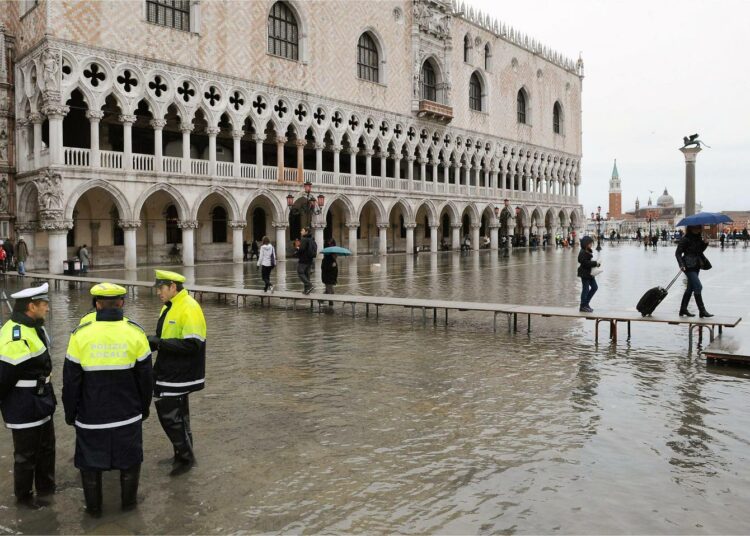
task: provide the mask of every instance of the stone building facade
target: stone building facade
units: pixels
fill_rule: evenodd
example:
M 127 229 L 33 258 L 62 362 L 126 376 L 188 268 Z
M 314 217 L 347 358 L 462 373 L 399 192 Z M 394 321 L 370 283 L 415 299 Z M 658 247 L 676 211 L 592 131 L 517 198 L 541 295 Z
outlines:
M 320 244 L 329 237 L 359 253 L 409 251 L 418 246 L 436 252 L 441 241 L 456 249 L 467 236 L 477 248 L 485 235 L 496 249 L 500 235 L 577 229 L 584 220 L 577 196 L 580 183 L 582 61 L 573 62 L 521 33 L 464 5 L 441 0 L 383 0 L 378 2 L 273 0 L 247 2 L 127 0 L 117 2 L 24 0 L 5 4 L 0 24 L 14 47 L 1 95 L 8 95 L 7 124 L 17 158 L 7 194 L 17 233 L 23 233 L 33 254 L 30 265 L 59 273 L 64 259 L 85 242 L 98 266 L 119 264 L 131 269 L 142 263 L 178 260 L 187 265 L 206 260 L 242 260 L 242 242 L 269 235 L 283 258 L 301 226 L 312 226 Z

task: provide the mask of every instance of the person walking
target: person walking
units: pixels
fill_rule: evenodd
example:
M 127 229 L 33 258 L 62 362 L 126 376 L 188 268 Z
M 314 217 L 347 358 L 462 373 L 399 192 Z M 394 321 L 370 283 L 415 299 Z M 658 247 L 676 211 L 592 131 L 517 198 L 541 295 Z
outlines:
M 15 250 L 12 239 L 9 236 L 3 243 L 3 248 L 6 254 L 6 259 L 5 263 L 6 267 L 6 271 L 12 269 L 14 262 Z
M 193 436 L 190 423 L 189 394 L 205 388 L 206 332 L 206 323 L 201 307 L 189 294 L 183 285 L 186 279 L 182 274 L 156 269 L 155 276 L 157 293 L 163 304 L 156 328 L 156 334 L 148 337 L 151 350 L 158 352 L 154 367 L 154 385 L 155 407 L 162 427 L 173 446 L 174 456 L 170 475 L 176 476 L 190 470 L 195 462 Z
M 267 236 L 263 236 L 262 241 L 262 245 L 260 249 L 257 264 L 261 269 L 262 280 L 264 281 L 264 292 L 273 291 L 274 286 L 270 283 L 270 276 L 272 271 L 276 265 L 276 256 L 274 247 Z
M 590 306 L 590 302 L 594 295 L 598 291 L 598 286 L 594 275 L 592 275 L 592 269 L 601 266 L 599 262 L 593 260 L 593 254 L 592 250 L 593 244 L 593 239 L 589 236 L 585 236 L 580 240 L 581 248 L 578 257 L 579 266 L 577 275 L 581 278 L 582 286 L 579 311 L 589 313 L 594 311 Z
M 83 244 L 81 248 L 79 249 L 78 254 L 79 259 L 81 263 L 81 274 L 87 274 L 90 262 L 90 256 L 86 244 Z
M 249 251 L 249 244 L 247 240 L 244 240 L 242 245 L 243 255 L 243 261 L 246 261 L 250 259 L 248 259 Z
M 304 286 L 303 291 L 304 294 L 310 294 L 314 288 L 310 280 L 310 271 L 315 258 L 317 254 L 317 246 L 314 240 L 310 235 L 308 228 L 301 228 L 301 239 L 299 245 L 294 252 L 298 259 L 297 273 Z
M 15 249 L 16 258 L 18 267 L 18 275 L 24 276 L 26 272 L 25 269 L 25 263 L 28 257 L 29 252 L 28 247 L 25 241 L 23 236 L 20 236 L 18 243 Z
M 3 246 L 3 240 L 0 240 L 0 271 L 1 273 L 5 273 L 7 269 L 7 254 L 5 250 L 2 246 Z
M 72 332 L 67 349 L 63 373 L 63 401 L 66 423 L 76 428 L 76 439 L 74 465 L 80 470 L 86 510 L 91 515 L 97 517 L 102 513 L 102 471 L 120 470 L 121 509 L 129 510 L 136 506 L 141 464 L 143 459 L 142 422 L 149 417 L 152 383 L 152 368 L 151 353 L 145 332 L 139 325 L 125 318 L 123 312 L 126 289 L 114 284 L 103 282 L 92 287 L 90 291 L 96 306 L 95 318 L 81 324 Z
M 325 294 L 334 294 L 334 288 L 337 283 L 338 269 L 337 260 L 337 256 L 334 252 L 329 254 L 324 254 L 321 264 L 321 277 L 322 281 L 325 286 Z M 329 301 L 329 306 L 333 308 L 333 301 Z
M 0 329 L 0 408 L 5 425 L 12 433 L 14 452 L 14 492 L 18 502 L 33 508 L 45 505 L 33 496 L 34 487 L 38 496 L 55 493 L 55 437 L 53 417 L 56 406 L 56 400 L 50 378 L 52 363 L 49 351 L 49 339 L 43 324 L 49 309 L 48 298 L 48 282 L 39 286 L 22 290 L 11 295 L 15 301 L 11 317 Z
M 249 260 L 253 261 L 253 258 L 258 258 L 259 254 L 259 250 L 257 242 L 254 238 L 251 242 L 250 247 L 250 258 Z
M 708 245 L 708 241 L 702 237 L 702 229 L 701 225 L 687 226 L 687 232 L 678 243 L 675 254 L 679 267 L 685 274 L 687 278 L 687 287 L 683 295 L 679 312 L 679 316 L 691 317 L 696 316 L 688 311 L 688 305 L 693 294 L 699 310 L 700 318 L 713 317 L 705 308 L 702 296 L 702 285 L 699 275 L 701 268 L 707 269 L 711 266 L 703 253 Z

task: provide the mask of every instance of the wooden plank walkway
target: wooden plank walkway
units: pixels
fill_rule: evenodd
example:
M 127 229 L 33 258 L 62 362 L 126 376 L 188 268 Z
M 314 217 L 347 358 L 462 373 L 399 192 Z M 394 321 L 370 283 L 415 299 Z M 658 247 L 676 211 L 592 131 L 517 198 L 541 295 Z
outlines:
M 750 330 L 744 329 L 740 329 L 731 334 L 723 334 L 718 337 L 703 350 L 703 353 L 708 360 L 716 360 L 738 362 L 750 364 Z
M 332 302 L 351 307 L 352 315 L 356 314 L 356 305 L 364 305 L 366 317 L 370 315 L 370 308 L 374 306 L 376 318 L 381 307 L 401 307 L 410 309 L 413 322 L 415 310 L 421 312 L 423 325 L 428 322 L 428 312 L 431 312 L 433 324 L 438 324 L 438 310 L 444 310 L 445 325 L 448 325 L 449 311 L 461 312 L 466 311 L 493 313 L 493 330 L 497 332 L 497 317 L 505 314 L 510 332 L 518 331 L 518 316 L 526 316 L 527 333 L 531 332 L 531 316 L 586 319 L 595 321 L 595 342 L 599 340 L 599 324 L 605 322 L 609 324 L 611 340 L 616 343 L 618 323 L 626 323 L 629 340 L 631 336 L 631 322 L 637 322 L 688 326 L 688 348 L 692 348 L 694 331 L 698 333 L 699 342 L 702 342 L 703 330 L 707 330 L 712 343 L 716 334 L 722 334 L 724 327 L 735 327 L 742 321 L 741 317 L 716 316 L 711 318 L 681 317 L 676 314 L 660 313 L 644 318 L 639 312 L 598 310 L 593 313 L 582 313 L 575 307 L 562 307 L 510 304 L 486 302 L 473 302 L 381 296 L 330 294 L 305 294 L 289 291 L 276 291 L 268 293 L 258 289 L 251 289 L 197 285 L 189 285 L 188 290 L 201 302 L 205 294 L 215 294 L 219 302 L 227 303 L 230 296 L 235 297 L 237 307 L 246 305 L 249 298 L 258 299 L 261 306 L 270 306 L 272 300 L 284 300 L 286 309 L 291 305 L 296 310 L 298 302 L 309 303 L 310 310 L 314 312 L 316 303 L 320 312 L 324 302 Z M 95 284 L 101 280 L 87 277 L 36 273 L 27 273 L 26 277 L 36 281 L 50 281 L 56 289 L 65 281 L 81 287 L 85 284 Z M 133 293 L 136 287 L 144 287 L 153 290 L 153 281 L 108 279 L 107 281 L 123 286 Z M 17 275 L 14 271 L 7 275 Z

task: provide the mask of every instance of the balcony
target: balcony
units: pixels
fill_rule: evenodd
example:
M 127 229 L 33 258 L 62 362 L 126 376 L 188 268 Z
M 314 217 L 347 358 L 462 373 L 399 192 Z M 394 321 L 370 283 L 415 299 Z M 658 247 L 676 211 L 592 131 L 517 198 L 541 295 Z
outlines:
M 453 118 L 453 114 L 452 107 L 427 100 L 420 100 L 417 112 L 417 117 L 429 119 L 448 124 Z

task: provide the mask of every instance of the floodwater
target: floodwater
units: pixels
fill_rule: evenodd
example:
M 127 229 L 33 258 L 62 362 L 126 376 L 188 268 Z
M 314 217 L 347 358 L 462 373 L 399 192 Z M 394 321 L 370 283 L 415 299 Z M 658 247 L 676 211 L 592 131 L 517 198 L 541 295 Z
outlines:
M 85 515 L 79 477 L 73 466 L 74 430 L 64 424 L 61 407 L 56 414 L 58 491 L 48 507 L 33 512 L 16 506 L 12 493 L 12 445 L 9 431 L 0 435 L 0 533 L 482 533 L 741 533 L 750 527 L 750 411 L 750 369 L 711 365 L 687 347 L 687 328 L 633 324 L 633 340 L 595 346 L 591 321 L 536 318 L 531 332 L 508 333 L 503 325 L 493 334 L 491 314 L 451 313 L 449 325 L 413 322 L 407 310 L 382 308 L 378 319 L 337 307 L 334 315 L 219 303 L 207 297 L 203 305 L 208 324 L 207 389 L 190 396 L 198 466 L 184 476 L 169 478 L 170 447 L 154 415 L 144 423 L 144 450 L 139 509 L 120 513 L 118 473 L 105 473 L 105 514 L 98 520 Z M 367 257 L 341 259 L 338 292 L 576 306 L 581 285 L 575 276 L 577 251 L 549 248 L 535 251 L 516 250 L 506 259 L 492 252 L 395 255 L 383 260 Z M 653 251 L 626 244 L 605 247 L 594 309 L 632 309 L 645 288 L 668 282 L 677 270 L 672 246 Z M 702 274 L 706 304 L 712 312 L 750 317 L 750 249 L 708 250 L 714 269 Z M 91 305 L 86 291 L 65 289 L 52 294 L 53 380 L 59 393 L 67 334 Z M 255 263 L 199 265 L 187 274 L 200 284 L 261 286 Z M 153 330 L 160 302 L 141 288 L 126 307 L 127 315 Z M 292 260 L 274 274 L 284 280 L 276 288 L 300 289 Z M 684 283 L 679 280 L 659 310 L 677 310 Z M 97 272 L 103 278 L 124 276 L 120 270 Z M 131 275 L 150 280 L 150 268 Z

